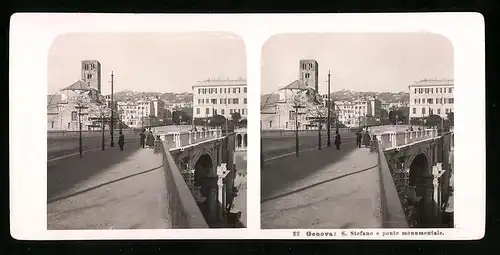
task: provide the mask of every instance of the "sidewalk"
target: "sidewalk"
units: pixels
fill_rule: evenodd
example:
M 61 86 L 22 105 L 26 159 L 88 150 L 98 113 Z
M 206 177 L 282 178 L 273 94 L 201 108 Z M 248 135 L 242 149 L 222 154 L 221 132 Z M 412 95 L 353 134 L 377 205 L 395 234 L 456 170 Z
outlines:
M 298 172 L 304 172 L 311 171 L 311 173 L 294 181 L 288 182 L 284 188 L 267 192 L 263 198 L 261 220 L 262 228 L 367 228 L 382 228 L 380 212 L 380 196 L 379 175 L 377 165 L 377 153 L 369 153 L 369 148 L 354 148 L 346 151 L 345 155 L 341 155 L 331 146 L 320 151 L 316 150 L 303 152 L 299 158 L 291 157 L 276 160 L 271 163 L 281 165 L 283 168 L 272 168 L 265 171 L 280 171 L 279 176 L 292 175 Z M 337 159 L 333 158 L 337 152 Z
M 88 162 L 94 160 L 98 157 L 111 157 L 115 154 L 124 152 L 110 151 L 98 151 L 99 155 L 91 153 L 85 155 L 84 162 L 77 162 L 81 166 L 74 166 L 79 171 L 87 171 L 96 173 L 84 180 L 77 182 L 69 189 L 58 193 L 56 197 L 48 197 L 50 200 L 47 207 L 47 224 L 49 230 L 54 229 L 148 229 L 169 228 L 168 216 L 166 216 L 165 179 L 162 166 L 162 154 L 155 154 L 149 149 L 134 149 L 130 153 L 115 164 L 111 164 L 104 169 L 91 169 L 98 168 L 99 164 Z M 72 169 L 68 169 L 67 175 L 76 174 Z

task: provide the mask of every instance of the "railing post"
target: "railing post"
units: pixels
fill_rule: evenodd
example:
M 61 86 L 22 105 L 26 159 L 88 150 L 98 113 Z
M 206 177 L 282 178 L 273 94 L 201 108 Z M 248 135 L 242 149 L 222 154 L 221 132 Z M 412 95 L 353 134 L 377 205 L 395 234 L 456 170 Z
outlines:
M 192 144 L 192 132 L 190 131 L 189 130 L 188 135 L 189 144 Z
M 397 134 L 396 133 L 392 133 L 393 138 L 392 141 L 392 147 L 396 147 L 397 145 L 397 135 L 396 137 Z
M 181 140 L 180 133 L 177 133 L 176 136 L 177 137 L 176 140 L 177 138 L 176 143 L 177 147 L 181 147 Z
M 406 144 L 408 144 L 408 133 L 405 129 L 404 134 L 404 139 L 405 137 L 404 142 Z

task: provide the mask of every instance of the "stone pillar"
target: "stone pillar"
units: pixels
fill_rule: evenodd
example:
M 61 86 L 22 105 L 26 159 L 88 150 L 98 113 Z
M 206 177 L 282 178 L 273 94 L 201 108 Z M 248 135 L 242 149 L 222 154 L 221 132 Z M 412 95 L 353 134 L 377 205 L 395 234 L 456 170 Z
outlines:
M 444 174 L 445 170 L 442 169 L 442 167 L 441 163 L 437 163 L 434 167 L 433 165 L 432 173 L 433 177 L 433 198 L 434 202 L 436 205 L 434 209 L 434 216 L 436 221 L 434 222 L 437 224 L 441 224 L 441 210 L 442 200 L 440 180 L 441 176 Z
M 219 202 L 217 217 L 220 220 L 224 220 L 226 217 L 226 210 L 225 212 L 226 204 L 226 194 L 225 190 L 224 179 L 227 175 L 229 171 L 227 171 L 226 166 L 226 164 L 221 164 L 221 165 L 217 167 L 217 174 L 218 180 L 217 178 L 218 196 L 218 204 Z
M 193 143 L 192 139 L 193 141 L 192 136 L 193 134 L 190 130 L 188 134 L 189 144 L 192 144 Z

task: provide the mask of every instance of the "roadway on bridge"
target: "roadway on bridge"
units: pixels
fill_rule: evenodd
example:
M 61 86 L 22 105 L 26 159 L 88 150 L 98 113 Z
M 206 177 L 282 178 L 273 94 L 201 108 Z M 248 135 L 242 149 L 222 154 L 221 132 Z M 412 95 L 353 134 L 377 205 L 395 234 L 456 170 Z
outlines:
M 103 151 L 99 150 L 85 153 L 83 158 L 76 156 L 48 162 L 47 167 L 47 226 L 49 230 L 56 229 L 158 229 L 169 228 L 170 224 L 168 217 L 164 213 L 167 205 L 165 201 L 165 178 L 162 166 L 162 154 L 154 154 L 152 149 L 140 149 L 136 146 L 126 146 L 124 152 L 117 149 Z
M 302 151 L 299 157 L 295 157 L 294 153 L 295 137 L 285 137 L 263 138 L 263 151 L 265 162 L 261 172 L 261 224 L 264 229 L 278 228 L 382 228 L 380 213 L 380 190 L 377 163 L 377 154 L 366 148 L 356 148 L 354 133 L 341 133 L 343 140 L 340 151 L 336 150 L 332 142 L 332 147 L 326 147 L 326 139 L 323 140 L 323 150 L 316 150 L 318 137 L 308 135 L 300 138 L 300 144 Z

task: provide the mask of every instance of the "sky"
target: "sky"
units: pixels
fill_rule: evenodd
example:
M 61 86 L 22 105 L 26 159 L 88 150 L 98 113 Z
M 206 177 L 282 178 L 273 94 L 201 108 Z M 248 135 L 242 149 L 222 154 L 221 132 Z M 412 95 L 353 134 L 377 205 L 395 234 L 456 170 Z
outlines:
M 49 51 L 48 60 L 48 94 L 55 93 L 81 79 L 81 60 L 98 60 L 101 64 L 101 86 L 103 94 L 109 94 L 111 90 L 110 83 L 112 70 L 114 74 L 114 91 L 131 90 L 147 92 L 192 92 L 192 86 L 199 81 L 211 78 L 235 79 L 246 78 L 246 59 L 244 42 L 241 38 L 229 33 L 194 32 L 190 33 L 152 33 L 148 34 L 134 33 L 78 33 L 61 35 L 55 39 Z
M 358 91 L 398 92 L 403 91 L 408 93 L 408 85 L 414 81 L 429 78 L 453 78 L 453 47 L 450 40 L 440 35 L 427 33 L 395 33 L 391 34 L 347 33 L 323 34 L 283 34 L 273 36 L 264 44 L 262 54 L 262 81 L 261 94 L 271 93 L 299 78 L 299 59 L 314 59 L 318 62 L 319 70 L 318 84 L 321 95 L 327 93 L 328 69 L 331 73 L 330 90 L 335 91 L 346 89 Z

